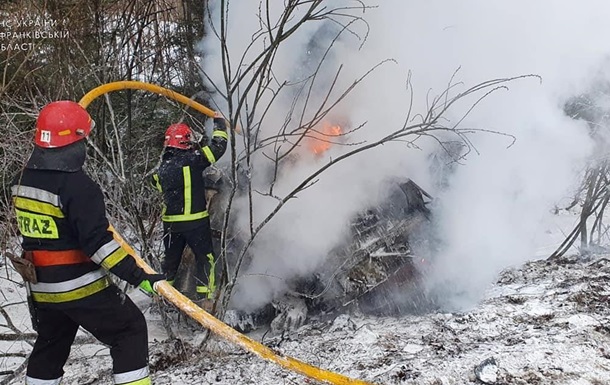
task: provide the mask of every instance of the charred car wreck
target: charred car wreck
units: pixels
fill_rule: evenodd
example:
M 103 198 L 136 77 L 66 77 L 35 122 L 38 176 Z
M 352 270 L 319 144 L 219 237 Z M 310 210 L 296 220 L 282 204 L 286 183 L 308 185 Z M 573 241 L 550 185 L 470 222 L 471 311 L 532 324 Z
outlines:
M 364 313 L 380 315 L 395 315 L 418 312 L 423 303 L 419 286 L 421 282 L 421 266 L 425 264 L 424 251 L 430 248 L 431 214 L 428 205 L 432 198 L 412 180 L 405 178 L 386 182 L 387 197 L 383 203 L 365 210 L 351 220 L 349 233 L 341 243 L 330 252 L 323 267 L 310 276 L 293 280 L 288 291 L 282 296 L 253 312 L 228 310 L 224 320 L 236 329 L 245 332 L 253 330 L 262 325 L 270 325 L 272 332 L 296 329 L 308 319 L 327 317 L 356 309 Z M 215 240 L 216 254 L 220 255 L 219 247 L 227 196 L 231 188 L 221 169 L 211 167 L 206 175 L 210 192 L 209 210 Z M 241 245 L 228 245 L 227 253 L 235 252 Z M 234 243 L 240 241 L 232 237 Z

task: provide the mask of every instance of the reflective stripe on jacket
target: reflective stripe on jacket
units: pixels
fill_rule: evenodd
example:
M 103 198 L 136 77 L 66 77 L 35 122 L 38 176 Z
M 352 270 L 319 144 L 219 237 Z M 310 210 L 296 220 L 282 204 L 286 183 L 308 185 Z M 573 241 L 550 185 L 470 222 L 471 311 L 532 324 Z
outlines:
M 80 250 L 75 249 L 73 250 L 61 250 L 57 251 L 39 250 L 31 252 L 31 260 L 36 267 L 52 266 L 76 264 L 89 262 L 92 260 Z
M 48 283 L 40 282 L 30 285 L 32 297 L 36 302 L 51 303 L 64 303 L 82 299 L 98 292 L 108 287 L 111 283 L 106 273 L 103 269 L 96 269 L 77 278 L 70 280 L 54 283 Z

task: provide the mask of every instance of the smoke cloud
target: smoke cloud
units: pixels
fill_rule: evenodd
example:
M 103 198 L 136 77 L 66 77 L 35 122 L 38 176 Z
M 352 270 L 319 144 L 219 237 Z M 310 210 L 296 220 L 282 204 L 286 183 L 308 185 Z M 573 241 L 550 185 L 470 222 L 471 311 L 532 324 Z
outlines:
M 571 192 L 593 147 L 584 124 L 566 117 L 562 109 L 566 100 L 589 89 L 593 82 L 609 75 L 602 67 L 610 52 L 610 25 L 604 16 L 610 14 L 608 1 L 520 0 L 487 2 L 479 0 L 410 2 L 385 0 L 357 15 L 367 21 L 354 23 L 337 41 L 324 66 L 314 94 L 322 98 L 338 66 L 343 66 L 334 96 L 382 60 L 393 59 L 371 73 L 337 109 L 336 118 L 362 128 L 349 135 L 349 142 L 373 141 L 397 129 L 404 123 L 411 97 L 405 85 L 410 70 L 414 113 L 425 113 L 429 95 L 441 94 L 458 68 L 456 93 L 485 80 L 529 74 L 540 75 L 542 82 L 534 78 L 518 80 L 481 102 L 461 125 L 505 133 L 512 137 L 480 132 L 470 137 L 475 148 L 461 163 L 440 174 L 431 163 L 431 155 L 440 152 L 435 140 L 419 140 L 416 147 L 400 143 L 389 143 L 332 167 L 315 184 L 290 201 L 262 231 L 252 251 L 255 257 L 235 299 L 236 307 L 255 307 L 285 289 L 286 279 L 309 274 L 323 263 L 328 252 L 343 238 L 350 218 L 383 196 L 383 181 L 396 176 L 409 176 L 436 198 L 433 209 L 440 243 L 430 278 L 430 287 L 446 289 L 454 307 L 472 304 L 501 269 L 531 259 L 550 218 L 553 205 Z M 333 23 L 311 22 L 284 43 L 275 60 L 274 73 L 281 81 L 297 82 L 306 76 L 340 28 Z M 259 27 L 259 2 L 230 2 L 228 50 L 235 64 L 246 51 L 246 64 L 261 50 L 261 43 L 250 44 Z M 345 146 L 333 146 L 319 158 L 304 154 L 282 171 L 274 192 L 281 197 L 324 163 L 351 149 Z M 262 122 L 261 131 L 272 136 L 285 122 L 296 91 L 295 87 L 284 89 Z M 211 32 L 202 43 L 205 73 L 217 84 L 222 83 L 218 38 Z M 263 191 L 269 180 L 270 160 L 257 153 L 251 173 L 255 184 Z M 255 195 L 254 210 L 255 222 L 262 220 L 278 202 L 273 198 Z M 447 118 L 458 120 L 474 100 L 456 107 Z M 271 15 L 278 15 L 284 3 L 272 3 Z M 326 2 L 327 6 L 353 3 L 344 0 Z M 211 1 L 215 29 L 218 25 L 217 11 Z M 242 227 L 247 228 L 247 217 L 243 216 Z

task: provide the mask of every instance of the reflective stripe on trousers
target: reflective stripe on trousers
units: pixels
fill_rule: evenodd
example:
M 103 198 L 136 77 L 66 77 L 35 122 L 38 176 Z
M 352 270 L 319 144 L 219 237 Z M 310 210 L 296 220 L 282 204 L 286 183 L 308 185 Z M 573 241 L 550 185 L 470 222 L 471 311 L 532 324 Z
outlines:
M 62 379 L 62 377 L 56 379 L 50 380 L 46 380 L 38 379 L 27 376 L 26 377 L 25 381 L 26 385 L 59 385 Z
M 128 372 L 114 374 L 114 380 L 115 384 L 119 385 L 150 385 L 151 381 L 149 375 L 149 370 L 147 366 L 143 368 L 139 369 Z
M 212 299 L 214 295 L 216 289 L 215 282 L 215 261 L 213 253 L 208 253 L 207 255 L 210 266 L 208 281 L 208 285 L 197 285 L 196 288 L 197 293 L 202 294 L 207 294 L 207 299 Z

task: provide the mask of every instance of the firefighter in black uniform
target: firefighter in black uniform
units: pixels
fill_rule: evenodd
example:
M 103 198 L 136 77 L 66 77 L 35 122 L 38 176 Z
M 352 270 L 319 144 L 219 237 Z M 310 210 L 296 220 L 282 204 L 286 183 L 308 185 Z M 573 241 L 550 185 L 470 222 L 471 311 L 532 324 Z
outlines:
M 22 236 L 23 258 L 33 263 L 35 274 L 26 276 L 30 282 L 26 282 L 35 310 L 35 326 L 38 336 L 28 362 L 26 384 L 47 385 L 59 384 L 63 376 L 63 368 L 80 325 L 103 343 L 110 346 L 115 384 L 151 384 L 148 372 L 148 342 L 146 322 L 143 315 L 133 302 L 111 283 L 107 270 L 131 284 L 152 293 L 163 275 L 146 273 L 136 265 L 135 259 L 113 239 L 105 212 L 104 198 L 100 188 L 82 169 L 86 155 L 85 137 L 90 133 L 93 123 L 88 113 L 77 103 L 70 101 L 59 101 L 48 104 L 41 110 L 36 123 L 35 148 L 24 169 L 13 181 L 12 193 L 19 229 Z
M 211 229 L 207 208 L 203 171 L 223 155 L 227 146 L 227 123 L 218 113 L 214 119 L 214 129 L 210 144 L 202 147 L 194 140 L 192 130 L 185 123 L 171 124 L 165 132 L 164 151 L 159 169 L 153 176 L 156 188 L 163 193 L 164 205 L 162 216 L 164 227 L 164 238 L 165 257 L 162 264 L 163 272 L 171 284 L 174 280 L 186 245 L 190 246 L 195 256 L 195 276 L 197 296 L 196 302 L 209 312 L 216 288 L 216 277 L 215 258 L 213 253 Z

